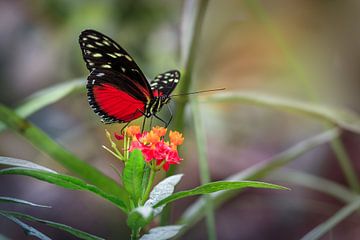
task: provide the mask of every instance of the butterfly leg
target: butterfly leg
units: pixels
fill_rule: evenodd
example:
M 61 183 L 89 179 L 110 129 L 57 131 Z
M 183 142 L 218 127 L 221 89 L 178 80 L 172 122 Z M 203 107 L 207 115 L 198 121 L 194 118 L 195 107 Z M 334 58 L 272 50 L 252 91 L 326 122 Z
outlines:
M 124 129 L 132 122 L 129 122 L 125 124 L 124 127 L 123 126 L 120 132 L 122 134 L 124 134 Z
M 150 125 L 149 129 L 151 130 L 152 128 L 153 116 L 151 116 L 150 121 Z
M 145 128 L 146 117 L 144 115 L 144 117 L 142 125 L 141 132 L 142 134 Z
M 165 129 L 167 126 L 167 122 L 166 122 L 155 114 L 152 115 L 163 123 L 165 124 Z
M 170 114 L 170 118 L 167 123 L 166 126 L 166 127 L 169 126 L 169 125 L 171 122 L 173 118 L 173 114 L 170 106 L 168 105 L 170 104 L 166 104 L 167 107 Z

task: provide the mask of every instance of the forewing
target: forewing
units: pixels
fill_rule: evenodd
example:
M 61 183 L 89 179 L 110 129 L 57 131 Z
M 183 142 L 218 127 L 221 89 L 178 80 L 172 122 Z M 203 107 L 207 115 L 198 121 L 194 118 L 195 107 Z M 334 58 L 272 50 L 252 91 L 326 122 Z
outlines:
M 150 86 L 154 96 L 169 96 L 175 88 L 179 81 L 180 77 L 180 72 L 176 70 L 171 70 L 164 73 L 158 75 L 151 81 Z
M 149 84 L 146 78 L 138 66 L 129 54 L 121 47 L 114 41 L 110 38 L 106 36 L 101 33 L 94 30 L 84 30 L 79 37 L 79 42 L 86 65 L 90 72 L 97 70 L 111 70 L 118 73 L 126 76 L 127 78 L 137 82 L 141 85 L 143 89 L 148 92 L 147 95 L 152 95 Z
M 120 74 L 116 74 L 112 71 L 100 69 L 102 70 L 93 70 L 88 78 L 87 89 L 88 101 L 94 112 L 100 116 L 105 123 L 122 122 L 129 122 L 143 115 L 148 96 L 142 95 L 142 86 L 138 85 L 138 83 L 130 80 L 126 75 Z

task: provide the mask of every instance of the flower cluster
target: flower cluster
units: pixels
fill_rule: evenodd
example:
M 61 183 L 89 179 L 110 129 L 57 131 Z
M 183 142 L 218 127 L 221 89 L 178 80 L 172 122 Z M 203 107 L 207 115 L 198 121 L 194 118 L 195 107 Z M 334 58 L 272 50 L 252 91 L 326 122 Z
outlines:
M 140 133 L 140 126 L 131 126 L 125 129 L 125 134 L 126 138 L 130 138 L 131 142 L 129 146 L 129 150 L 130 152 L 136 149 L 140 149 L 144 156 L 146 162 L 154 162 L 159 170 L 161 167 L 166 171 L 168 170 L 171 164 L 179 164 L 182 159 L 178 155 L 177 147 L 183 143 L 184 139 L 181 133 L 174 131 L 170 130 L 169 134 L 169 141 L 165 141 L 165 136 L 167 132 L 167 129 L 163 127 L 153 127 L 151 131 Z M 115 135 L 116 139 L 121 139 L 121 136 Z

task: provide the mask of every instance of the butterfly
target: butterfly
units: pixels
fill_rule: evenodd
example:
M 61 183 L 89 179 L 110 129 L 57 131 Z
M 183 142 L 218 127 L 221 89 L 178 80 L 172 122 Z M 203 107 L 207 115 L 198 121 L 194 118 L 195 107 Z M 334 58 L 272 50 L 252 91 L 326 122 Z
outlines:
M 156 115 L 164 105 L 168 103 L 171 99 L 170 95 L 173 91 L 178 83 L 180 78 L 180 72 L 176 70 L 171 70 L 158 75 L 149 83 L 139 67 L 131 56 L 118 44 L 114 40 L 95 30 L 83 30 L 79 37 L 79 42 L 82 52 L 83 58 L 90 73 L 87 79 L 87 91 L 88 101 L 94 112 L 101 117 L 102 122 L 107 123 L 128 123 L 142 116 L 148 118 L 154 116 L 163 122 L 167 126 L 171 120 L 167 123 L 161 119 Z

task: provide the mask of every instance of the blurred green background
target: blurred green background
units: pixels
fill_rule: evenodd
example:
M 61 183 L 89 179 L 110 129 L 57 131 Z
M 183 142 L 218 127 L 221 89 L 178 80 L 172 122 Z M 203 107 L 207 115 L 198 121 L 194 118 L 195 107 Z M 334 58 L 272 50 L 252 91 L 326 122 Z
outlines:
M 360 20 L 360 3 L 356 1 L 247 1 L 227 0 L 209 2 L 203 26 L 195 67 L 192 91 L 224 87 L 229 91 L 248 90 L 347 108 L 360 113 L 360 30 L 357 25 Z M 83 61 L 78 43 L 78 34 L 85 29 L 95 29 L 111 37 L 129 52 L 149 78 L 170 69 L 182 68 L 181 55 L 184 50 L 183 35 L 188 29 L 188 14 L 192 9 L 184 9 L 184 2 L 159 0 L 98 1 L 42 0 L 25 1 L 15 0 L 1 0 L 0 5 L 0 101 L 13 108 L 23 102 L 25 98 L 40 89 L 79 78 L 86 79 L 88 72 Z M 299 115 L 235 103 L 223 104 L 201 104 L 201 113 L 207 136 L 208 156 L 212 180 L 220 180 L 266 159 L 323 130 L 323 126 L 318 121 Z M 292 188 L 292 192 L 272 192 L 264 190 L 249 190 L 227 203 L 215 213 L 219 239 L 297 239 L 333 214 L 341 207 L 342 203 L 328 196 L 294 185 L 280 183 Z M 87 193 L 66 190 L 25 177 L 15 176 L 2 176 L 0 182 L 0 194 L 24 199 L 53 206 L 51 210 L 31 210 L 17 206 L 16 210 L 22 211 L 51 220 L 61 222 L 109 239 L 125 239 L 128 233 L 123 214 L 113 206 Z M 89 107 L 84 89 L 83 93 L 73 94 L 54 104 L 30 116 L 30 120 L 68 149 L 83 159 L 115 178 L 110 164 L 118 164 L 101 146 L 107 143 L 103 128 L 118 132 L 121 125 L 104 126 Z M 304 155 L 290 166 L 347 185 L 329 146 L 325 145 Z M 30 160 L 61 171 L 65 171 L 62 167 L 41 154 L 27 142 L 11 131 L 0 133 L 0 155 Z M 186 111 L 184 158 L 179 170 L 185 174 L 178 190 L 193 187 L 199 184 L 198 166 L 191 117 L 191 108 Z M 359 217 L 357 213 L 336 227 L 324 239 L 360 239 Z M 360 136 L 345 131 L 341 138 L 357 172 L 360 167 Z M 16 225 L 0 218 L 0 232 L 12 239 L 25 239 L 24 235 Z M 205 225 L 202 221 L 184 235 L 182 239 L 206 239 Z M 172 219 L 176 220 L 184 210 L 195 198 L 177 201 Z M 44 227 L 44 231 L 55 239 L 73 239 L 70 235 Z

